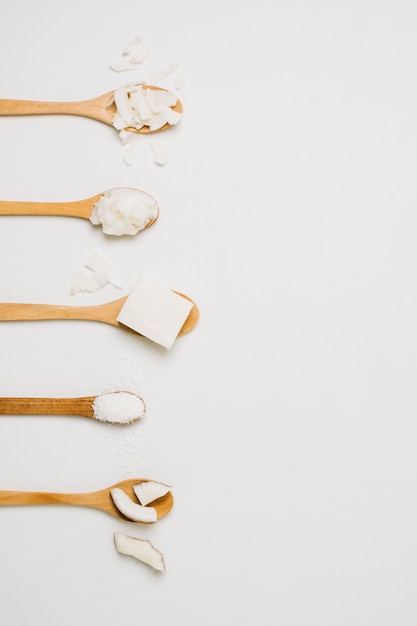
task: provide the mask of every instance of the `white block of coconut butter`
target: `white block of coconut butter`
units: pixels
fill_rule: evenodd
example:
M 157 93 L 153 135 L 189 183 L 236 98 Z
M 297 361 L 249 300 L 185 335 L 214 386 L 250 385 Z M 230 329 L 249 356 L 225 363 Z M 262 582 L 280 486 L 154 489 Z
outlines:
M 124 325 L 166 348 L 170 348 L 177 337 L 193 306 L 193 303 L 150 279 L 142 278 L 137 283 L 120 310 L 117 320 Z

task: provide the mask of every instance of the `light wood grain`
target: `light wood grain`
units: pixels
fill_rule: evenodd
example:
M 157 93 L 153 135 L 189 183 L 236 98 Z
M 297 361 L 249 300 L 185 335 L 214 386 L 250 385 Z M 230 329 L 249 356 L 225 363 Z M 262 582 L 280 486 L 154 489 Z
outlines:
M 0 491 L 0 506 L 56 505 L 66 505 L 86 507 L 101 510 L 113 516 L 126 521 L 130 521 L 117 509 L 113 502 L 110 492 L 113 488 L 121 488 L 134 502 L 138 502 L 136 496 L 133 490 L 133 485 L 150 480 L 146 478 L 134 478 L 121 481 L 107 488 L 101 490 L 88 493 L 67 493 L 20 491 Z M 165 516 L 172 509 L 174 501 L 172 493 L 170 492 L 149 505 L 156 509 L 158 520 Z
M 57 114 L 62 115 L 73 115 L 85 117 L 99 121 L 113 127 L 113 118 L 116 112 L 116 106 L 114 100 L 114 90 L 95 98 L 81 101 L 58 102 L 6 99 L 0 99 L 0 116 L 45 115 Z M 126 130 L 143 134 L 151 133 L 149 126 L 145 126 L 138 130 L 130 127 Z M 175 112 L 182 113 L 183 109 L 181 101 L 178 98 L 176 103 L 172 108 Z M 166 91 L 162 88 L 150 85 L 143 85 L 144 88 Z M 170 124 L 165 124 L 162 128 L 152 132 L 157 132 L 168 128 Z
M 51 398 L 29 397 L 0 397 L 0 415 L 56 415 L 79 416 L 94 418 L 94 412 L 93 405 L 97 396 L 88 396 L 76 398 Z
M 90 198 L 71 202 L 36 202 L 4 201 L 0 201 L 0 215 L 9 215 L 58 216 L 82 218 L 89 220 L 95 203 L 102 197 L 103 192 Z
M 118 315 L 128 296 L 125 296 L 121 298 L 104 304 L 85 306 L 15 303 L 0 303 L 0 321 L 29 321 L 52 320 L 81 320 L 96 321 L 106 323 L 122 329 L 137 335 L 139 334 L 128 327 L 120 323 L 117 319 Z M 199 317 L 199 311 L 195 303 L 187 296 L 179 292 L 174 292 L 193 303 L 193 307 L 179 333 L 180 336 L 190 331 L 197 324 Z

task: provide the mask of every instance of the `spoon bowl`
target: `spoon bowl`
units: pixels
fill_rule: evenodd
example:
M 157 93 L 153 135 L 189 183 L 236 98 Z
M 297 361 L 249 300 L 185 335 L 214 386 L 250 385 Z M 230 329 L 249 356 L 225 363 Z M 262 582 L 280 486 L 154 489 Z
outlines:
M 113 119 L 117 109 L 115 101 L 115 90 L 94 98 L 80 101 L 57 102 L 5 99 L 0 99 L 0 116 L 39 115 L 49 115 L 53 114 L 68 115 L 73 115 L 90 118 L 113 127 Z M 171 126 L 167 123 L 157 130 L 151 131 L 148 125 L 138 129 L 131 127 L 127 127 L 126 130 L 136 133 L 147 134 L 151 132 L 157 132 L 168 129 Z M 182 113 L 183 109 L 181 101 L 177 99 L 176 104 L 170 108 L 178 113 Z M 141 85 L 145 89 L 166 91 L 168 90 L 152 85 Z
M 101 490 L 87 493 L 65 493 L 21 491 L 12 491 L 0 490 L 0 506 L 56 505 L 68 505 L 79 506 L 101 510 L 117 518 L 134 523 L 123 515 L 115 505 L 111 496 L 111 490 L 115 488 L 121 489 L 134 501 L 138 501 L 132 486 L 151 480 L 146 478 L 134 478 L 121 481 L 111 486 Z M 165 516 L 172 509 L 174 501 L 171 490 L 167 494 L 150 504 L 156 510 L 157 520 Z

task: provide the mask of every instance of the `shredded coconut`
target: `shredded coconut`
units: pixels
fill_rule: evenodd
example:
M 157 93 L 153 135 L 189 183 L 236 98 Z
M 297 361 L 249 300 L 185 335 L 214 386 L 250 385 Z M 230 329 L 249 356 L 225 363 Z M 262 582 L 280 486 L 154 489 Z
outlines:
M 100 421 L 119 424 L 132 422 L 142 418 L 145 413 L 145 405 L 142 399 L 134 393 L 121 391 L 103 394 L 96 397 L 93 404 L 94 418 Z
M 156 219 L 158 215 L 158 204 L 151 196 L 139 190 L 127 188 L 115 188 L 105 192 L 94 206 L 90 218 L 91 222 L 96 225 L 101 224 L 105 234 L 118 236 L 123 235 L 134 235 L 145 228 L 151 221 Z

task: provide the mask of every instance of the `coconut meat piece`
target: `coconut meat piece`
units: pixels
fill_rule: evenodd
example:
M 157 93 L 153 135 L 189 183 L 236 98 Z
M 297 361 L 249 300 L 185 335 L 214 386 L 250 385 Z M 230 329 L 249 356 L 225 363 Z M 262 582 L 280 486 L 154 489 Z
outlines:
M 141 505 L 136 503 L 120 488 L 117 487 L 110 490 L 110 493 L 114 504 L 119 511 L 128 519 L 135 522 L 152 523 L 157 522 L 157 514 L 155 508 Z
M 132 70 L 136 69 L 150 56 L 151 52 L 149 48 L 142 43 L 142 37 L 137 36 L 130 41 L 123 51 L 122 55 L 110 64 L 110 68 L 117 72 Z
M 93 272 L 83 268 L 75 270 L 72 279 L 70 291 L 71 296 L 81 292 L 88 292 L 92 293 L 95 292 L 109 282 L 109 275 L 105 272 Z
M 159 83 L 175 71 L 177 70 L 178 66 L 176 63 L 174 63 L 153 74 L 153 75 L 149 77 L 148 84 L 157 84 Z
M 159 571 L 165 571 L 165 564 L 163 554 L 155 548 L 149 540 L 146 540 L 135 538 L 120 532 L 114 532 L 114 540 L 116 549 L 119 553 L 133 557 Z
M 163 143 L 159 140 L 155 140 L 151 142 L 151 149 L 153 153 L 156 163 L 160 165 L 165 165 L 168 161 L 170 156 Z
M 193 306 L 192 302 L 168 289 L 151 279 L 141 278 L 127 298 L 120 311 L 117 320 L 129 328 L 166 348 L 171 348 L 190 312 Z
M 171 490 L 171 486 L 167 485 L 167 484 L 155 481 L 143 481 L 135 485 L 133 485 L 133 489 L 137 498 L 142 505 L 145 506 L 164 496 Z
M 121 273 L 109 260 L 98 253 L 94 252 L 90 257 L 85 264 L 85 266 L 94 272 L 98 272 L 107 275 L 108 281 L 115 287 L 120 289 L 123 288 L 123 278 Z

